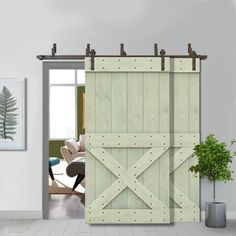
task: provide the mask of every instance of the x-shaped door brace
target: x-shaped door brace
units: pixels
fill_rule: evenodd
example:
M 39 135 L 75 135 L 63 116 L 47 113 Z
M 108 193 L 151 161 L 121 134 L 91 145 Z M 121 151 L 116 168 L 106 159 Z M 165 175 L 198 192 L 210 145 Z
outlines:
M 89 206 L 90 209 L 102 209 L 127 187 L 129 188 L 141 199 L 152 209 L 166 208 L 167 206 L 164 204 L 156 197 L 141 183 L 137 180 L 138 176 L 142 174 L 147 168 L 164 154 L 168 149 L 166 148 L 152 148 L 145 153 L 140 159 L 127 170 L 117 161 L 103 148 L 88 148 L 89 152 L 106 167 L 115 175 L 118 179 L 112 183 L 110 187 L 109 187 L 93 202 Z M 170 182 L 170 196 L 177 204 L 183 208 L 197 208 L 197 205 L 193 202 L 186 196 L 176 187 Z M 186 148 L 181 148 L 175 153 L 173 158 L 174 162 L 170 169 L 170 175 L 193 154 L 193 149 L 188 147 Z
M 180 207 L 185 208 L 197 208 L 198 206 L 186 196 L 176 187 L 171 183 L 170 184 L 170 198 L 176 202 Z M 183 147 L 185 148 L 181 148 L 174 154 L 173 163 L 170 168 L 170 174 L 173 174 L 175 170 L 183 164 L 193 153 L 193 148 L 191 147 Z
M 152 209 L 158 209 L 169 208 L 164 204 L 150 191 L 136 178 L 140 175 L 167 151 L 167 148 L 152 148 L 147 151 L 137 162 L 130 167 L 131 168 L 126 169 L 117 161 L 103 148 L 89 148 L 88 151 L 98 160 L 114 174 L 118 179 L 111 184 L 99 197 L 88 206 L 89 209 L 101 210 L 110 202 L 120 193 L 127 187 L 130 189 Z

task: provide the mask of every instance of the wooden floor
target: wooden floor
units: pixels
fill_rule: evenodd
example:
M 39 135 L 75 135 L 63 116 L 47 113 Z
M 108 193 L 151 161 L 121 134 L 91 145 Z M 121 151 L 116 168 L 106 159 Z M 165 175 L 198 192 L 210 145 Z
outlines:
M 205 236 L 221 236 L 219 235 L 228 236 L 236 236 L 236 221 L 228 221 L 228 226 L 223 229 L 206 228 L 203 223 L 180 223 L 172 225 L 93 225 L 91 226 L 84 223 L 84 220 L 80 219 L 75 220 L 0 220 L 0 236 Z

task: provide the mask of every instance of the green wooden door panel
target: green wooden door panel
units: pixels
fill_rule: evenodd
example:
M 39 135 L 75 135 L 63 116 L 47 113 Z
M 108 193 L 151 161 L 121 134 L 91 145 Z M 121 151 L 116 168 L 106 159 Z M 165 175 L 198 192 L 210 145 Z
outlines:
M 95 93 L 96 91 L 95 102 L 95 108 L 96 106 L 95 113 L 95 132 L 99 133 L 100 132 L 111 133 L 111 116 L 112 112 L 111 99 L 111 84 L 112 82 L 111 77 L 111 73 L 97 73 L 96 76 L 96 86 Z M 101 162 L 96 159 L 96 168 L 95 172 L 96 180 L 96 197 L 100 196 L 112 183 L 112 176 L 110 171 L 106 168 L 104 168 L 104 166 Z M 109 204 L 107 207 L 110 208 Z
M 147 223 L 194 222 L 199 221 L 199 178 L 188 171 L 189 167 L 197 161 L 192 156 L 193 148 L 199 141 L 199 82 L 200 60 L 196 60 L 196 71 L 192 71 L 192 59 L 165 58 L 165 71 L 161 71 L 161 63 L 160 58 L 137 58 L 133 57 L 115 58 L 95 57 L 94 70 L 90 68 L 90 58 L 86 58 L 86 191 L 86 208 L 85 212 L 86 222 L 91 224 L 110 223 Z
M 197 222 L 200 220 L 199 199 L 199 176 L 194 174 L 189 171 L 190 166 L 196 163 L 196 158 L 192 156 L 194 146 L 200 142 L 199 134 L 200 130 L 199 123 L 199 112 L 200 108 L 199 99 L 199 73 L 180 73 L 173 73 L 172 80 L 172 104 L 173 108 L 172 119 L 172 128 L 171 133 L 174 133 L 173 148 L 174 148 L 170 171 L 171 191 L 171 198 L 177 207 L 171 209 L 172 214 L 171 215 L 171 221 L 176 222 Z

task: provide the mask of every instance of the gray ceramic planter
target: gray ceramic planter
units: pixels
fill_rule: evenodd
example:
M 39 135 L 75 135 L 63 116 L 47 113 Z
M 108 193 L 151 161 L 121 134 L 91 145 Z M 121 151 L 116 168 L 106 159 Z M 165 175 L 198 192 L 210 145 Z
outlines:
M 218 228 L 222 228 L 226 227 L 226 204 L 222 202 L 207 202 L 205 206 L 205 222 L 206 226 L 211 227 Z

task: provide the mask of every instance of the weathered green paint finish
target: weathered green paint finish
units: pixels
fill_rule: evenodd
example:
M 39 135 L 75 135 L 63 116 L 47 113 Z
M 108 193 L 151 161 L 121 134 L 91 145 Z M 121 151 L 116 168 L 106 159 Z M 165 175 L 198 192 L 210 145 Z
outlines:
M 94 67 L 96 72 L 160 72 L 161 70 L 161 58 L 154 58 L 131 57 L 115 58 L 109 57 L 111 58 L 103 57 L 99 57 L 95 59 Z M 85 70 L 87 71 L 91 71 L 91 63 L 90 58 L 86 58 L 85 61 Z M 165 66 L 166 70 L 165 71 L 169 72 L 170 70 L 170 60 L 169 58 L 165 58 Z
M 95 71 L 90 70 L 90 58 L 86 58 L 86 209 L 85 213 L 87 222 L 92 224 L 107 223 L 165 223 L 183 221 L 195 222 L 199 220 L 199 179 L 188 171 L 189 166 L 196 161 L 192 156 L 193 146 L 199 142 L 199 78 L 200 62 L 197 58 L 196 71 L 192 71 L 192 59 L 175 59 L 165 58 L 165 71 L 161 71 L 160 58 L 95 58 Z
M 99 57 L 95 58 L 94 67 L 96 72 L 148 72 L 146 73 L 153 72 L 159 72 L 164 73 L 161 69 L 161 57 L 131 57 L 127 56 L 125 57 Z M 200 73 L 200 59 L 196 57 L 196 69 L 194 72 L 192 69 L 192 59 L 186 58 L 171 58 L 165 57 L 165 72 L 186 73 Z M 90 58 L 85 58 L 85 70 L 89 72 L 91 69 L 91 63 Z
M 128 108 L 127 129 L 127 133 L 143 133 L 144 119 L 143 111 L 144 109 L 143 101 L 144 103 L 143 95 L 144 97 L 143 90 L 143 73 L 134 72 L 132 73 L 127 73 L 128 77 L 127 87 L 128 101 L 127 99 Z M 141 199 L 130 190 L 128 193 L 128 208 L 133 209 L 137 209 L 148 208 Z M 143 148 L 128 148 L 128 154 L 127 163 L 129 167 L 135 163 L 143 154 Z M 143 184 L 143 176 L 141 176 L 137 179 Z
M 112 129 L 112 133 L 127 133 L 127 113 L 128 115 L 127 108 L 127 74 L 125 73 L 113 73 L 112 76 Z M 115 209 L 127 209 L 128 207 L 128 189 L 124 189 L 118 196 L 116 196 L 112 202 L 112 208 Z M 112 152 L 111 153 L 114 158 L 124 167 L 127 168 L 127 157 L 128 153 L 127 149 L 118 147 L 119 148 L 112 148 Z M 113 176 L 113 181 L 117 178 Z
M 169 174 L 160 180 L 160 178 L 169 167 L 168 151 L 169 143 L 169 132 L 165 134 L 159 134 L 159 123 L 153 125 L 158 128 L 152 129 L 153 124 L 158 118 L 160 109 L 158 104 L 152 116 L 148 116 L 144 110 L 152 110 L 151 106 L 157 102 L 148 94 L 148 89 L 153 89 L 153 94 L 159 99 L 159 80 L 154 87 L 152 83 L 160 74 L 149 74 L 147 79 L 145 73 L 102 73 L 87 73 L 86 82 L 86 112 L 88 111 L 86 123 L 86 176 L 90 179 L 86 181 L 86 222 L 92 223 L 168 223 L 170 219 L 168 207 L 169 191 Z M 164 91 L 166 98 L 162 108 L 164 113 L 169 112 L 168 88 L 169 82 L 163 81 L 161 89 Z M 157 173 L 155 166 L 157 165 L 159 170 L 159 162 L 162 162 L 164 169 L 162 174 Z M 162 186 L 166 194 L 161 195 L 159 186 L 153 190 L 153 188 L 157 182 Z M 140 209 L 143 213 L 143 217 L 135 216 L 134 209 Z M 95 186 L 89 184 L 94 177 Z M 92 106 L 95 114 L 90 113 Z M 121 212 L 121 210 L 126 212 L 125 216 Z M 118 217 L 115 219 L 114 211 Z M 169 126 L 164 129 L 169 131 Z M 164 122 L 168 126 L 168 120 Z M 93 201 L 90 194 L 94 196 Z M 93 173 L 89 173 L 93 168 Z M 91 97 L 87 96 L 91 93 Z M 152 104 L 148 104 L 151 100 Z M 161 202 L 160 196 L 163 198 Z
M 189 171 L 190 166 L 196 163 L 196 158 L 192 156 L 194 146 L 199 143 L 200 125 L 199 127 L 200 119 L 199 112 L 200 108 L 199 97 L 199 73 L 184 73 L 173 73 L 172 80 L 173 85 L 172 88 L 172 104 L 173 108 L 172 117 L 172 126 L 171 132 L 175 134 L 175 138 L 173 141 L 173 145 L 175 149 L 172 156 L 170 177 L 171 179 L 171 198 L 175 203 L 176 208 L 172 208 L 171 221 L 176 222 L 196 222 L 200 220 L 199 199 L 199 177 L 190 172 Z
M 112 81 L 111 78 L 111 73 L 98 73 L 96 75 L 95 106 L 96 106 L 95 113 L 96 114 L 95 119 L 95 132 L 98 133 L 111 133 L 112 124 L 111 121 L 112 110 L 111 101 L 111 95 L 112 97 L 111 90 Z M 113 179 L 112 180 L 112 175 L 108 168 L 104 168 L 104 166 L 100 161 L 96 160 L 96 197 L 97 197 L 103 193 L 111 184 Z M 110 205 L 108 204 L 107 208 L 110 208 Z M 107 150 L 110 152 L 110 149 Z

